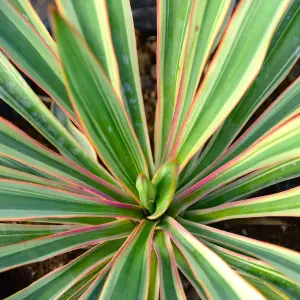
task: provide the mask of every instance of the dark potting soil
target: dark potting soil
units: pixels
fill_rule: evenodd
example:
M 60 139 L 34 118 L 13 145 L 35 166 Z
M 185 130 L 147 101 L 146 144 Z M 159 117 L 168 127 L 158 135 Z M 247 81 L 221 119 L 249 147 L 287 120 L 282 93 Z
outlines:
M 136 33 L 137 40 L 140 71 L 148 128 L 151 141 L 153 141 L 154 117 L 157 97 L 156 84 L 156 19 L 155 0 L 132 0 L 133 10 L 136 28 L 141 30 Z M 300 220 L 296 218 L 252 218 L 254 219 L 236 220 L 215 223 L 214 227 L 253 238 L 289 248 L 300 252 Z M 63 254 L 50 259 L 7 271 L 0 274 L 0 299 L 3 299 L 29 285 L 46 274 L 57 268 L 62 266 L 82 254 L 85 250 L 82 249 Z M 0 99 L 0 116 L 5 118 L 17 126 L 31 136 L 48 147 L 55 151 L 55 149 L 27 122 L 2 101 Z M 285 88 L 299 76 L 300 72 L 300 66 L 299 61 L 288 76 L 251 119 L 248 123 L 247 127 L 264 111 Z M 299 178 L 274 185 L 251 196 L 264 195 L 282 191 L 295 186 L 299 186 Z M 31 0 L 41 15 L 43 20 L 47 23 L 46 5 L 47 0 L 43 1 L 39 0 Z M 199 299 L 198 295 L 181 273 L 183 284 L 188 299 Z M 48 96 L 29 80 L 28 81 L 37 94 L 43 97 Z M 49 107 L 48 99 L 44 98 L 45 104 Z

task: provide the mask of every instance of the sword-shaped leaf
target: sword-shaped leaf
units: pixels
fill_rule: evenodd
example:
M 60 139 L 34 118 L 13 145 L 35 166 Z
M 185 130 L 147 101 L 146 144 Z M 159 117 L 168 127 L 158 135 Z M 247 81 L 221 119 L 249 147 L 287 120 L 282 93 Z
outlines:
M 154 138 L 155 152 L 155 162 L 158 167 L 160 164 L 167 140 L 169 135 L 178 92 L 187 40 L 191 9 L 193 1 L 187 0 L 183 6 L 181 0 L 162 0 L 158 2 L 158 14 L 157 18 L 158 26 L 157 54 L 158 52 L 157 62 L 158 99 L 155 120 L 155 134 Z
M 4 55 L 3 53 L 0 53 L 0 87 L 1 98 L 9 105 L 26 119 L 32 125 L 53 145 L 63 154 L 103 179 L 114 182 L 110 175 L 101 165 L 91 159 L 84 151 L 80 145 L 66 129 L 65 124 L 60 124 L 42 102 L 35 94 L 15 68 Z M 72 125 L 72 130 L 79 130 L 74 125 Z
M 226 119 L 209 144 L 200 159 L 198 165 L 189 178 L 191 179 L 196 176 L 207 167 L 227 148 L 256 110 L 269 96 L 277 87 L 290 71 L 300 55 L 300 45 L 297 40 L 300 23 L 300 0 L 294 0 L 290 6 L 275 33 L 263 65 L 258 76 L 241 100 Z
M 176 101 L 176 105 L 172 121 L 172 124 L 170 133 L 164 154 L 166 156 L 170 154 L 171 148 L 184 120 L 195 95 L 206 63 L 212 50 L 215 40 L 229 9 L 233 5 L 235 1 L 226 1 L 222 0 L 212 1 L 194 0 L 191 12 L 189 26 L 187 36 L 187 45 L 185 51 L 184 58 L 180 80 L 179 89 Z
M 247 281 L 254 287 L 263 295 L 267 298 L 265 299 L 280 300 L 287 300 L 287 298 L 285 294 L 284 294 L 272 285 L 267 283 L 264 281 L 260 279 L 255 278 L 255 277 L 248 274 L 246 274 L 242 272 L 238 272 L 240 275 L 242 277 Z
M 2 166 L 0 166 L 0 179 L 10 179 L 37 184 L 50 187 L 56 188 L 67 191 L 88 196 L 95 197 L 95 194 L 91 193 L 86 190 L 83 190 L 77 187 L 63 183 L 52 180 L 46 179 L 45 178 L 30 174 Z
M 257 257 L 269 264 L 297 283 L 300 282 L 300 254 L 294 251 L 278 246 L 234 234 L 204 225 L 181 219 L 180 218 L 180 223 L 190 232 L 200 238 L 231 249 L 244 252 L 248 255 Z
M 235 181 L 219 189 L 214 192 L 209 194 L 193 205 L 189 208 L 192 209 L 207 208 L 215 206 L 228 202 L 232 202 L 236 200 L 245 199 L 249 195 L 263 188 L 294 178 L 299 177 L 300 173 L 300 158 L 296 158 L 284 163 L 258 170 Z
M 28 287 L 10 297 L 9 300 L 17 299 L 21 300 L 26 299 L 49 299 L 53 298 L 58 299 L 68 290 L 83 278 L 88 275 L 91 271 L 105 265 L 112 258 L 115 253 L 121 246 L 125 239 L 120 239 L 102 243 L 99 245 L 94 247 L 76 259 L 64 266 L 55 270 L 49 274 L 48 274 Z
M 207 224 L 224 220 L 241 218 L 264 217 L 273 217 L 277 216 L 288 217 L 300 217 L 300 188 L 295 188 L 283 192 L 260 197 L 237 201 L 233 203 L 224 204 L 211 208 L 186 211 L 183 217 L 186 219 L 196 222 Z
M 105 241 L 120 239 L 129 235 L 134 227 L 131 221 L 123 220 L 125 221 L 117 221 L 102 225 L 85 227 L 67 231 L 60 233 L 25 242 L 3 247 L 0 247 L 0 269 L 2 271 L 30 263 L 44 260 L 50 257 L 73 250 Z
M 88 0 L 90 1 L 82 0 L 55 0 L 60 14 L 66 18 L 82 36 L 86 41 L 89 47 L 95 55 L 107 76 L 109 78 L 113 88 L 120 98 L 121 97 L 121 93 L 119 71 L 117 62 L 113 46 L 108 14 L 106 1 Z
M 112 33 L 113 44 L 119 67 L 120 76 L 124 102 L 136 134 L 148 164 L 150 176 L 152 176 L 154 171 L 153 158 L 151 150 L 147 126 L 141 88 L 141 83 L 139 73 L 134 26 L 129 0 L 124 0 L 120 1 L 106 1 L 108 10 L 110 26 Z
M 18 11 L 23 15 L 25 19 L 31 23 L 38 32 L 40 35 L 53 51 L 55 51 L 56 47 L 56 45 L 53 39 L 45 26 L 35 10 L 31 4 L 30 0 L 9 0 Z
M 157 257 L 154 250 L 153 250 L 151 254 L 151 263 L 150 276 L 149 289 L 148 300 L 159 300 L 159 290 L 160 280 L 159 275 L 158 262 Z
M 187 261 L 195 277 L 205 288 L 205 293 L 208 298 L 215 299 L 265 299 L 261 294 L 252 287 L 228 266 L 223 260 L 180 225 L 177 221 L 170 217 L 166 217 L 160 226 L 168 233 Z
M 118 217 L 139 220 L 143 218 L 143 213 L 141 208 L 137 206 L 122 203 L 114 201 L 106 200 L 100 197 L 91 197 L 44 186 L 26 183 L 17 181 L 1 179 L 0 182 L 0 220 L 25 220 L 37 218 L 47 218 L 72 217 L 76 216 L 81 217 L 87 216 L 96 217 Z
M 300 114 L 298 114 L 282 124 L 280 124 L 262 137 L 241 154 L 211 174 L 201 180 L 193 186 L 177 196 L 177 199 L 170 208 L 171 213 L 178 213 L 191 205 L 210 192 L 212 192 L 219 187 L 231 182 L 235 179 L 259 169 L 270 166 L 274 166 L 283 162 L 299 157 L 300 143 Z
M 224 248 L 213 244 L 208 242 L 205 243 L 231 266 L 235 269 L 246 274 L 248 274 L 256 278 L 266 282 L 277 288 L 279 290 L 293 299 L 298 299 L 300 296 L 300 285 L 295 283 L 286 277 L 266 263 L 256 259 L 246 256 Z
M 205 295 L 205 291 L 201 285 L 199 281 L 199 276 L 197 279 L 194 274 L 192 270 L 187 261 L 177 246 L 173 243 L 173 248 L 177 265 L 178 267 L 185 276 L 193 286 L 194 287 L 196 291 L 203 300 L 207 300 L 207 298 Z
M 299 99 L 300 95 L 300 79 L 298 79 L 285 90 L 268 108 L 226 151 L 213 163 L 191 181 L 191 183 L 197 182 L 197 179 L 202 178 L 220 167 L 241 153 L 262 136 L 271 130 L 276 126 L 300 112 L 300 103 Z
M 112 266 L 100 295 L 100 299 L 147 299 L 149 291 L 151 257 L 152 247 L 152 239 L 156 223 L 150 221 L 144 220 L 128 238 L 120 250 L 116 255 L 113 260 Z
M 33 26 L 31 22 L 26 19 L 26 13 L 24 17 L 9 1 L 2 1 L 0 9 L 0 28 L 2 29 L 0 33 L 0 40 L 1 48 L 15 63 L 18 67 L 34 81 L 52 97 L 76 124 L 78 124 L 77 120 L 63 82 L 61 68 L 54 48 L 50 48 L 50 45 L 44 40 Z
M 273 34 L 277 27 L 290 2 L 289 0 L 275 0 L 275 2 L 267 3 L 257 0 L 246 1 L 241 2 L 235 12 L 214 58 L 194 100 L 172 151 L 171 158 L 178 157 L 181 170 L 191 158 L 205 143 L 209 138 L 222 123 L 237 104 L 258 73 L 261 67 Z
M 6 246 L 20 242 L 23 242 L 49 235 L 58 233 L 73 229 L 79 226 L 77 225 L 39 225 L 17 224 L 0 224 L 0 247 Z
M 158 260 L 159 269 L 160 277 L 160 291 L 161 299 L 186 299 L 182 285 L 177 268 L 174 254 L 171 242 L 170 237 L 163 232 L 159 232 L 155 235 L 154 242 L 154 247 Z
M 100 157 L 109 169 L 120 181 L 128 190 L 137 195 L 135 184 L 137 178 L 140 173 L 148 174 L 147 165 L 127 114 L 124 105 L 113 89 L 102 68 L 83 40 L 57 12 L 53 11 L 53 18 L 55 25 L 56 38 L 60 55 L 63 65 L 64 73 L 68 91 L 70 94 L 73 105 L 85 131 Z
M 80 167 L 70 160 L 63 157 L 47 149 L 21 131 L 16 127 L 4 120 L 0 118 L 0 155 L 10 158 L 33 169 L 38 171 L 37 175 L 44 174 L 48 174 L 50 175 L 49 179 L 54 180 L 57 178 L 61 181 L 65 181 L 81 187 L 99 195 L 106 195 L 110 198 L 123 202 L 133 203 L 134 201 L 129 195 L 118 188 Z

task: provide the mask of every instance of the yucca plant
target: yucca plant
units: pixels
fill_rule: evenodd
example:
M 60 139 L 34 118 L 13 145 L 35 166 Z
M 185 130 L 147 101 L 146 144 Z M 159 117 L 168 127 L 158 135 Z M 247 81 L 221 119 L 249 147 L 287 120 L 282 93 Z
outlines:
M 300 187 L 278 193 L 254 198 L 249 197 L 256 191 L 300 175 L 300 80 L 296 80 L 249 126 L 249 120 L 287 75 L 299 57 L 300 0 L 243 0 L 235 8 L 235 0 L 158 0 L 158 31 L 157 60 L 158 100 L 156 114 L 153 158 L 148 134 L 140 83 L 134 30 L 129 0 L 57 0 L 56 7 L 51 9 L 54 41 L 27 0 L 2 0 L 0 7 L 0 74 L 1 98 L 37 129 L 58 151 L 49 150 L 5 120 L 0 121 L 0 271 L 39 261 L 80 248 L 86 249 L 84 254 L 42 278 L 8 299 L 169 299 L 186 299 L 178 270 L 187 277 L 202 299 L 300 299 L 300 253 L 215 228 L 210 224 L 223 220 L 275 216 L 300 217 Z M 50 111 L 18 72 L 13 64 L 41 87 L 54 100 Z

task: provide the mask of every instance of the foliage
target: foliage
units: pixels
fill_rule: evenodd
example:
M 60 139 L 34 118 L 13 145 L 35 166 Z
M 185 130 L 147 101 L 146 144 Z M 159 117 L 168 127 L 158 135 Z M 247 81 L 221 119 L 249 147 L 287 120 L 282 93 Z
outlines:
M 255 191 L 300 176 L 300 80 L 296 80 L 249 126 L 249 121 L 287 75 L 299 57 L 300 0 L 244 0 L 235 8 L 235 0 L 185 0 L 158 0 L 158 31 L 157 60 L 158 100 L 156 114 L 153 158 L 149 139 L 139 76 L 134 30 L 129 0 L 107 1 L 87 0 L 56 0 L 57 8 L 50 8 L 55 40 L 51 37 L 27 0 L 2 0 L 0 8 L 0 86 L 1 98 L 21 115 L 51 143 L 56 151 L 49 150 L 5 120 L 0 118 L 0 271 L 39 261 L 80 248 L 87 250 L 84 254 L 42 278 L 8 299 L 159 299 L 186 299 L 178 270 L 187 277 L 202 299 L 300 299 L 300 253 L 212 227 L 215 222 L 240 218 L 272 217 L 277 216 L 300 217 L 300 187 L 278 193 L 254 198 L 250 198 Z M 22 78 L 16 67 L 43 89 L 54 100 L 50 111 Z

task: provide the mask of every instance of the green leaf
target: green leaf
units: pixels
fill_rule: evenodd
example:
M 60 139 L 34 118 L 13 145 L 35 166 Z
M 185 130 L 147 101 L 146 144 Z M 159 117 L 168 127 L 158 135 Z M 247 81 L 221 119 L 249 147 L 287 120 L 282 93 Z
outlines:
M 26 220 L 35 218 L 60 217 L 72 217 L 76 216 L 80 217 L 89 216 L 94 217 L 98 216 L 103 217 L 114 217 L 127 218 L 137 220 L 143 219 L 143 212 L 140 207 L 109 200 L 105 200 L 101 198 L 90 197 L 53 188 L 10 180 L 0 179 L 0 220 Z
M 245 199 L 249 195 L 263 188 L 288 180 L 298 177 L 300 173 L 300 158 L 296 158 L 278 165 L 264 168 L 260 169 L 233 182 L 209 194 L 201 199 L 201 200 L 190 207 L 191 210 L 196 209 L 203 208 L 207 208 L 219 205 L 228 202 L 232 202 L 236 200 Z
M 270 284 L 292 299 L 298 299 L 300 296 L 300 285 L 295 283 L 274 269 L 269 265 L 259 260 L 251 258 L 247 256 L 237 253 L 216 245 L 206 242 L 206 244 L 231 266 L 240 272 L 240 274 L 247 274 L 254 277 L 258 280 L 263 281 Z
M 65 293 L 58 299 L 60 300 L 75 300 L 80 299 L 80 298 L 89 288 L 97 277 L 99 272 L 103 268 L 99 267 L 101 268 L 97 268 L 93 271 L 88 274 L 83 278 L 79 281 L 73 286 Z
M 55 298 L 56 300 L 83 278 L 89 274 L 92 270 L 97 269 L 101 266 L 103 267 L 113 256 L 124 241 L 124 239 L 106 242 L 94 247 L 76 259 L 64 266 L 53 271 L 32 284 L 28 287 L 10 297 L 11 300 L 16 299 L 20 300 L 25 299 L 50 299 Z
M 74 1 L 70 0 L 57 0 L 56 2 L 60 14 L 66 18 L 82 36 L 99 61 L 104 71 L 111 82 L 113 88 L 120 98 L 121 94 L 119 72 L 118 66 L 113 46 L 109 21 L 106 1 L 89 0 L 91 1 L 79 0 Z
M 13 245 L 0 247 L 0 267 L 1 271 L 7 270 L 12 268 L 30 263 L 44 260 L 50 257 L 76 249 L 102 242 L 122 238 L 127 236 L 131 232 L 134 227 L 132 222 L 124 220 L 125 221 L 117 221 L 102 225 L 96 226 L 92 226 L 71 230 L 56 234 Z
M 124 186 L 134 194 L 137 195 L 135 185 L 137 177 L 141 173 L 148 175 L 146 162 L 129 120 L 123 104 L 114 91 L 104 72 L 95 58 L 81 39 L 57 12 L 53 12 L 56 36 L 61 59 L 63 64 L 64 72 L 68 90 L 77 113 L 87 135 L 94 145 L 97 152 L 102 160 L 113 174 L 121 181 Z
M 128 238 L 114 258 L 112 267 L 99 298 L 104 299 L 147 299 L 149 287 L 150 277 L 151 249 L 154 230 L 156 223 L 144 220 Z
M 172 161 L 164 164 L 158 170 L 153 178 L 152 182 L 155 187 L 157 192 L 156 195 L 156 199 L 155 203 L 156 207 L 155 212 L 151 215 L 146 218 L 153 220 L 156 219 L 164 214 L 170 205 L 173 199 L 174 194 L 176 189 L 177 181 L 177 177 L 178 165 L 176 161 Z
M 19 113 L 32 125 L 53 145 L 63 154 L 103 179 L 111 183 L 115 182 L 111 176 L 98 162 L 92 161 L 85 153 L 78 142 L 67 131 L 68 127 L 64 124 L 60 124 L 49 111 L 47 107 L 42 102 L 31 89 L 22 77 L 5 56 L 0 52 L 0 90 L 1 98 L 16 111 Z M 73 125 L 69 125 L 73 131 L 78 132 L 78 129 Z
M 190 16 L 186 45 L 178 92 L 175 109 L 168 141 L 164 154 L 166 156 L 170 154 L 171 147 L 172 147 L 188 111 L 199 85 L 200 79 L 203 74 L 203 71 L 213 47 L 214 42 L 216 42 L 217 35 L 226 16 L 227 11 L 234 1 L 216 0 L 212 1 L 194 0 Z
M 160 289 L 161 299 L 186 299 L 182 285 L 177 268 L 174 253 L 172 247 L 171 241 L 168 235 L 163 232 L 159 232 L 155 234 L 154 243 L 154 248 L 158 259 L 159 267 L 160 285 Z
M 26 20 L 30 22 L 49 46 L 50 48 L 54 50 L 56 49 L 56 45 L 47 29 L 40 18 L 37 13 L 32 6 L 29 0 L 8 0 L 23 16 Z
M 150 276 L 149 289 L 148 300 L 159 300 L 159 288 L 160 282 L 158 266 L 158 262 L 157 257 L 154 250 L 153 250 L 151 254 L 151 259 Z
M 71 122 L 67 116 L 59 106 L 54 102 L 51 103 L 51 108 L 50 108 L 52 113 L 55 117 L 73 137 L 78 143 L 78 145 L 81 149 L 81 150 L 98 164 L 98 159 L 97 154 L 94 149 L 93 147 L 85 135 Z
M 205 292 L 203 288 L 200 283 L 199 277 L 195 277 L 193 271 L 189 265 L 187 261 L 177 246 L 174 243 L 172 244 L 176 261 L 178 267 L 184 275 L 189 281 L 195 289 L 201 299 L 206 300 L 207 300 L 207 297 L 205 296 Z M 199 276 L 199 274 L 196 275 Z
M 100 274 L 104 268 L 105 269 L 106 268 L 102 265 L 99 266 L 93 269 L 82 278 L 78 281 L 72 286 L 62 295 L 59 298 L 59 300 L 74 300 L 81 299 L 81 300 L 84 298 L 80 298 L 91 286 L 97 277 L 100 271 Z
M 300 0 L 294 0 L 290 6 L 275 33 L 263 65 L 258 76 L 252 84 L 242 99 L 226 119 L 209 144 L 200 159 L 197 167 L 189 178 L 192 179 L 213 162 L 230 144 L 238 134 L 246 123 L 257 109 L 269 96 L 277 87 L 288 74 L 299 57 L 299 42 L 297 42 L 298 30 L 300 23 Z
M 69 230 L 74 229 L 78 226 L 70 225 L 38 225 L 16 224 L 0 224 L 0 247 L 1 247 L 21 242 L 23 242 L 37 238 Z
M 221 156 L 203 172 L 192 181 L 197 182 L 197 178 L 205 176 L 231 160 L 249 147 L 257 140 L 262 136 L 268 132 L 269 132 L 276 126 L 300 112 L 300 105 L 299 101 L 300 93 L 300 79 L 298 79 L 286 89 L 250 127 L 224 152 L 222 156 Z
M 180 218 L 180 223 L 190 232 L 200 238 L 237 251 L 242 251 L 247 255 L 254 256 L 266 262 L 296 282 L 300 282 L 300 254 L 294 251 L 282 247 L 259 241 L 249 238 L 230 233 L 204 225 L 181 219 Z
M 222 123 L 237 104 L 258 73 L 265 57 L 270 40 L 284 13 L 288 7 L 289 1 L 281 0 L 276 0 L 271 3 L 267 3 L 257 0 L 249 0 L 240 4 L 233 17 L 228 27 L 218 50 L 210 66 L 186 118 L 181 131 L 172 151 L 171 158 L 177 157 L 180 164 L 180 171 L 191 158 L 199 150 Z
M 36 222 L 40 223 L 41 222 L 46 223 L 50 223 L 48 224 L 55 223 L 55 225 L 58 221 L 62 224 L 71 224 L 90 225 L 98 225 L 108 223 L 116 220 L 113 218 L 90 217 L 89 216 L 85 217 L 81 217 L 65 218 L 59 218 L 59 220 L 57 218 L 49 218 L 35 219 L 31 219 L 30 222 Z
M 108 10 L 110 26 L 112 33 L 113 45 L 118 63 L 122 88 L 123 94 L 123 100 L 128 113 L 131 119 L 132 124 L 148 164 L 149 170 L 149 175 L 152 177 L 154 171 L 153 160 L 150 144 L 146 120 L 144 105 L 141 88 L 141 83 L 139 74 L 138 59 L 136 44 L 134 27 L 131 9 L 129 0 L 125 0 L 121 1 L 106 1 Z
M 51 187 L 58 188 L 58 189 L 85 195 L 90 196 L 94 196 L 95 198 L 95 195 L 79 188 L 69 185 L 51 180 L 45 179 L 45 178 L 30 174 L 20 171 L 5 167 L 1 166 L 0 167 L 0 178 L 3 179 L 10 179 L 37 184 L 46 186 Z
M 155 122 L 155 134 L 154 138 L 155 152 L 155 161 L 157 167 L 160 164 L 170 130 L 176 103 L 182 69 L 190 19 L 190 13 L 193 1 L 189 0 L 185 1 L 185 5 L 182 5 L 182 1 L 178 0 L 162 0 L 157 2 L 158 6 L 158 14 L 157 18 L 158 22 L 157 63 L 158 98 Z
M 123 202 L 134 203 L 131 197 L 120 189 L 112 185 L 77 165 L 73 162 L 47 149 L 25 134 L 17 128 L 5 120 L 0 118 L 0 155 L 13 159 L 28 167 L 38 171 L 38 174 L 49 174 L 51 180 L 57 178 L 61 182 L 62 180 L 89 191 L 113 199 Z
M 219 45 L 221 40 L 228 25 L 232 16 L 234 9 L 238 3 L 237 4 L 235 0 L 230 0 L 230 3 L 228 8 L 227 6 L 227 11 L 224 19 L 219 29 L 213 45 L 211 49 L 211 54 L 213 54 L 216 49 Z
M 284 192 L 243 200 L 237 201 L 233 203 L 224 204 L 216 207 L 206 209 L 192 210 L 184 213 L 184 218 L 195 222 L 199 222 L 204 224 L 208 224 L 220 221 L 232 219 L 262 217 L 273 217 L 277 216 L 288 217 L 300 217 L 300 188 L 295 188 Z
M 185 229 L 176 221 L 172 217 L 167 217 L 160 225 L 170 236 L 176 245 L 180 250 L 186 259 L 195 277 L 199 283 L 205 287 L 206 294 L 207 298 L 216 299 L 265 299 L 261 295 L 226 264 L 223 260 Z
M 32 24 L 52 50 L 56 53 L 56 45 L 49 33 L 28 0 L 9 0 L 27 20 Z M 35 104 L 35 106 L 39 105 L 38 116 L 37 124 L 32 124 L 32 118 L 29 112 L 29 120 L 27 114 L 23 112 L 25 108 L 19 105 L 13 105 L 8 100 L 8 104 L 14 107 L 15 111 L 16 110 L 38 130 L 46 137 L 49 136 L 43 132 L 43 128 L 47 128 L 47 124 L 39 124 L 43 126 L 34 126 L 43 121 L 45 122 L 45 118 L 49 119 L 49 111 L 45 109 L 40 101 L 32 101 L 32 98 L 38 98 L 36 96 L 32 96 L 33 93 L 26 92 L 25 95 L 30 94 L 29 102 Z M 83 143 L 83 150 L 85 150 L 85 145 L 91 151 L 93 155 L 92 157 L 96 157 L 97 162 L 97 156 L 93 150 L 89 143 L 82 133 L 73 125 L 71 121 L 66 121 L 67 125 L 66 128 L 75 138 L 79 144 Z M 65 116 L 65 120 L 68 120 L 68 118 L 55 102 L 56 110 L 62 111 L 60 112 Z M 54 143 L 55 147 L 59 149 L 62 148 L 59 146 L 65 146 L 58 143 Z M 79 145 L 75 145 L 74 150 L 76 148 L 78 157 L 80 153 L 79 149 L 77 149 Z M 101 166 L 95 166 L 93 167 L 96 172 L 97 168 L 101 170 Z M 24 81 L 23 85 L 23 89 L 27 85 Z M 52 123 L 51 126 L 52 132 L 54 129 Z M 15 82 L 10 83 L 10 88 L 14 83 Z M 61 130 L 56 134 L 62 134 Z M 75 162 L 79 158 L 75 156 Z M 102 174 L 98 170 L 98 176 Z M 105 175 L 105 171 L 103 168 L 102 171 Z M 60 151 L 64 154 L 65 151 Z M 17 89 L 15 89 L 16 94 L 17 93 Z M 68 136 L 67 139 L 71 140 Z M 12 65 L 10 69 L 13 69 Z M 17 75 L 13 76 L 17 78 Z M 21 104 L 24 103 L 24 99 Z M 23 92 L 22 98 L 24 96 Z M 62 135 L 66 138 L 64 134 Z M 20 91 L 18 94 L 20 95 Z M 62 139 L 60 136 L 60 140 Z
M 64 86 L 59 61 L 55 53 L 55 49 L 51 49 L 47 43 L 38 33 L 29 21 L 20 13 L 13 6 L 9 1 L 3 1 L 0 10 L 0 41 L 1 49 L 14 61 L 16 65 L 52 97 L 76 124 L 78 124 L 77 120 Z
M 150 169 L 153 169 L 153 162 L 148 134 L 143 102 L 140 83 L 138 64 L 137 60 L 136 45 L 131 12 L 129 1 L 89 1 L 81 0 L 75 1 L 67 0 L 68 1 L 57 0 L 58 8 L 84 37 L 90 48 L 96 56 L 113 86 L 119 97 L 122 97 L 121 88 L 122 86 L 123 99 L 125 106 L 132 121 L 133 126 L 145 155 Z M 122 82 L 120 83 L 120 77 Z
M 277 289 L 273 286 L 261 280 L 247 274 L 241 272 L 237 272 L 246 280 L 266 297 L 266 299 L 279 300 L 285 300 L 287 299 L 286 295 L 282 293 Z
M 223 164 L 227 162 L 235 157 L 246 149 L 263 135 L 272 130 L 276 126 L 284 122 L 300 112 L 300 105 L 299 101 L 300 93 L 300 79 L 298 79 L 277 98 L 272 104 L 252 125 L 229 149 L 225 152 L 222 161 Z
M 203 179 L 187 190 L 176 197 L 170 213 L 177 214 L 199 200 L 200 198 L 222 186 L 242 176 L 262 168 L 273 166 L 292 159 L 299 156 L 300 136 L 300 113 L 288 120 L 284 123 L 279 125 L 263 136 L 246 150 L 238 156 Z
M 98 275 L 94 280 L 87 290 L 84 293 L 80 299 L 83 300 L 97 300 L 100 298 L 99 296 L 107 279 L 109 271 L 110 271 L 112 263 L 110 262 Z
M 20 162 L 8 157 L 2 156 L 0 152 L 0 166 L 1 166 L 26 173 L 42 178 L 46 178 L 49 179 L 52 177 L 44 172 L 39 171 L 34 168 L 31 167 Z
M 136 184 L 136 187 L 139 193 L 139 199 L 142 206 L 148 210 L 150 214 L 154 214 L 155 209 L 156 188 L 152 183 L 145 175 L 141 174 L 138 177 Z

